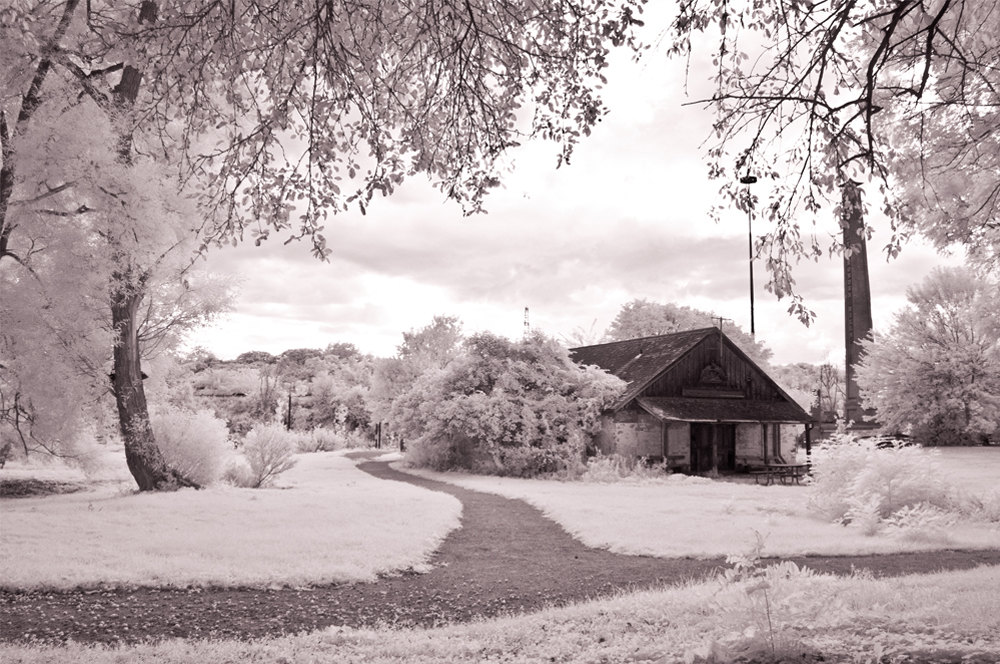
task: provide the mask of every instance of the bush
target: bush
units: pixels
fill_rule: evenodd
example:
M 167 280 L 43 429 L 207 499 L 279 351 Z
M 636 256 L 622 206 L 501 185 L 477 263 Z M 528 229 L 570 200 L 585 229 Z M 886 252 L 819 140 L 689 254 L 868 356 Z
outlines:
M 228 465 L 222 477 L 223 481 L 234 486 L 242 488 L 255 488 L 255 480 L 252 472 L 249 466 L 245 460 L 239 459 L 232 462 Z
M 225 422 L 215 417 L 211 411 L 204 410 L 196 412 L 177 410 L 171 408 L 153 414 L 150 419 L 156 442 L 168 466 L 187 479 L 201 486 L 210 484 L 218 479 L 226 455 L 229 448 L 227 428 Z
M 545 474 L 575 472 L 583 457 L 586 443 L 598 429 L 600 412 L 624 391 L 625 382 L 594 367 L 581 367 L 575 364 L 564 347 L 538 333 L 517 343 L 489 333 L 479 333 L 465 341 L 462 354 L 443 368 L 426 370 L 408 390 L 393 400 L 391 411 L 396 431 L 406 439 L 409 464 L 441 470 L 460 468 L 475 472 L 523 477 Z
M 250 488 L 258 488 L 270 485 L 277 476 L 293 467 L 296 462 L 293 456 L 297 448 L 297 435 L 287 431 L 280 424 L 258 425 L 249 432 L 244 441 L 243 451 L 251 473 Z
M 935 453 L 919 447 L 895 444 L 881 448 L 875 441 L 865 440 L 858 441 L 849 436 L 838 436 L 829 444 L 819 446 L 813 453 L 811 486 L 809 506 L 829 519 L 861 526 L 866 533 L 872 534 L 880 528 L 882 523 L 901 511 L 930 506 L 946 510 L 952 506 L 954 490 L 943 478 Z
M 319 427 L 308 432 L 295 432 L 297 448 L 300 453 L 309 453 L 329 451 L 334 451 L 346 447 L 346 438 L 342 433 L 326 428 Z
M 667 472 L 664 463 L 648 464 L 645 459 L 628 457 L 616 454 L 605 456 L 600 454 L 589 459 L 585 470 L 580 478 L 583 482 L 600 483 L 633 482 L 643 482 L 655 479 L 666 478 Z

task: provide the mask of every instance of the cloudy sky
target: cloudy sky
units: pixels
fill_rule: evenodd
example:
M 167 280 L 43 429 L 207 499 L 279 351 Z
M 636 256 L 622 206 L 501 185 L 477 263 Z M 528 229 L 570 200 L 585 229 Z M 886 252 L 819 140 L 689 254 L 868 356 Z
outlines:
M 251 242 L 209 254 L 208 269 L 242 276 L 242 289 L 235 311 L 224 321 L 191 337 L 190 345 L 203 345 L 225 360 L 249 350 L 280 351 L 347 341 L 377 356 L 393 356 L 404 331 L 427 325 L 435 314 L 459 316 L 466 331 L 488 330 L 514 338 L 522 333 L 525 306 L 529 308 L 531 326 L 557 337 L 570 335 L 576 329 L 604 331 L 623 304 L 638 297 L 713 311 L 750 330 L 747 216 L 734 210 L 717 225 L 707 215 L 719 188 L 707 179 L 703 143 L 710 134 L 711 115 L 685 94 L 683 64 L 654 53 L 638 64 L 623 56 L 613 63 L 604 97 L 611 113 L 577 149 L 571 164 L 556 170 L 556 146 L 542 141 L 526 144 L 511 154 L 515 169 L 487 200 L 488 214 L 468 217 L 420 178 L 405 183 L 393 196 L 375 201 L 365 217 L 355 210 L 329 219 L 326 234 L 333 253 L 328 264 L 312 258 L 304 242 L 283 246 L 281 237 L 255 248 Z M 796 287 L 818 318 L 808 329 L 785 313 L 789 305 L 763 290 L 767 278 L 760 262 L 755 268 L 757 335 L 773 350 L 775 363 L 844 361 L 842 261 L 838 257 L 798 265 Z M 888 228 L 875 222 L 876 234 L 868 245 L 875 326 L 884 330 L 905 300 L 905 287 L 921 280 L 935 265 L 960 262 L 917 243 L 908 244 L 900 257 L 887 264 L 881 249 L 888 240 Z

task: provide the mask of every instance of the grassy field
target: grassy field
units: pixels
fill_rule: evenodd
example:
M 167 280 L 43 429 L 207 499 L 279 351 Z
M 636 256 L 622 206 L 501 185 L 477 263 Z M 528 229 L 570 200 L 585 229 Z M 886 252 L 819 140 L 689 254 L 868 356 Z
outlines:
M 755 541 L 755 531 L 765 537 L 765 556 L 878 554 L 894 552 L 948 549 L 1000 548 L 1000 529 L 995 522 L 958 522 L 943 532 L 916 533 L 887 530 L 874 536 L 820 519 L 807 505 L 809 489 L 805 486 L 773 486 L 717 481 L 677 475 L 655 482 L 604 484 L 508 478 L 410 469 L 397 462 L 398 469 L 473 489 L 525 500 L 535 506 L 587 546 L 607 548 L 618 553 L 675 557 L 717 557 L 741 550 Z M 982 498 L 1000 490 L 1000 447 L 940 449 L 939 462 L 957 489 Z
M 380 481 L 363 472 L 339 453 L 300 455 L 297 465 L 280 478 L 276 488 L 257 490 L 218 486 L 199 491 L 187 489 L 169 493 L 139 494 L 114 471 L 104 468 L 100 481 L 77 493 L 3 500 L 3 535 L 0 545 L 0 586 L 10 589 L 64 588 L 106 585 L 177 586 L 298 586 L 339 581 L 372 581 L 381 572 L 420 567 L 448 533 L 459 525 L 461 503 L 451 496 L 402 483 Z M 0 472 L 0 479 L 40 477 L 48 481 L 86 482 L 82 472 L 57 466 L 29 467 L 14 462 Z
M 946 447 L 937 449 L 939 462 L 950 480 L 958 487 L 972 494 L 981 496 L 993 492 L 1000 491 L 1000 445 L 985 447 Z
M 648 662 L 656 664 L 761 661 L 774 654 L 788 661 L 804 661 L 802 653 L 821 654 L 827 663 L 965 662 L 977 664 L 1000 663 L 1000 567 L 888 579 L 827 577 L 776 565 L 747 580 L 716 581 L 622 595 L 617 598 L 490 621 L 432 629 L 331 629 L 292 637 L 254 641 L 176 641 L 120 647 L 0 644 L 0 661 L 37 664 L 145 662 L 216 664 L 241 661 L 281 664 L 304 662 Z M 452 497 L 399 483 L 374 480 L 337 453 L 304 455 L 276 489 L 256 491 L 223 488 L 138 496 L 111 471 L 84 493 L 3 500 L 3 540 L 0 544 L 0 574 L 6 587 L 70 586 L 102 583 L 299 585 L 310 579 L 309 559 L 326 555 L 321 566 L 365 579 L 385 568 L 418 566 L 458 520 L 459 505 Z M 705 556 L 714 547 L 722 553 L 745 551 L 755 525 L 768 537 L 765 555 L 775 554 L 775 544 L 819 536 L 821 545 L 856 552 L 864 538 L 852 539 L 850 529 L 831 525 L 847 545 L 802 529 L 806 520 L 825 525 L 803 514 L 806 487 L 767 487 L 679 478 L 652 484 L 608 485 L 470 477 L 448 473 L 441 478 L 484 490 L 526 497 L 571 526 L 609 548 L 636 553 L 670 545 Z M 956 483 L 983 496 L 1000 485 L 1000 458 L 993 449 L 945 450 L 941 462 Z M 0 471 L 1 478 L 33 475 L 59 481 L 87 481 L 83 476 L 58 468 L 23 468 L 14 464 Z M 621 514 L 650 505 L 644 517 L 680 522 L 630 521 Z M 913 543 L 887 536 L 877 544 L 887 550 L 906 549 Z M 987 536 L 996 536 L 996 524 L 973 524 Z M 118 532 L 140 527 L 141 537 Z M 227 543 L 233 537 L 247 538 L 238 546 Z M 249 562 L 245 552 L 260 547 Z M 193 528 L 194 537 L 177 536 Z M 150 539 L 140 546 L 129 540 Z

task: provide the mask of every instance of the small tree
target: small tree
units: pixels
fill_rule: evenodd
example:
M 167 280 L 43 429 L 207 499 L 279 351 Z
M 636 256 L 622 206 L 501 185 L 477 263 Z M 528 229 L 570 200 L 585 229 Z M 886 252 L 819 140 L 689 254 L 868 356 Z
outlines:
M 270 485 L 277 476 L 294 467 L 296 461 L 293 457 L 296 451 L 296 437 L 278 424 L 256 426 L 247 436 L 243 446 L 243 451 L 251 471 L 249 488 L 260 488 Z
M 879 420 L 888 431 L 908 431 L 929 444 L 966 444 L 980 441 L 1000 426 L 1000 290 L 995 280 L 980 276 L 965 268 L 938 268 L 919 285 L 906 292 L 910 305 L 896 316 L 894 325 L 888 334 L 878 334 L 864 344 L 864 358 L 857 368 L 857 379 L 865 405 L 876 408 Z
M 395 421 L 412 440 L 408 459 L 414 463 L 442 469 L 456 467 L 508 475 L 527 476 L 566 469 L 582 459 L 585 443 L 596 430 L 599 413 L 624 390 L 624 382 L 594 367 L 578 367 L 559 343 L 537 333 L 522 341 L 513 342 L 488 332 L 471 336 L 463 346 L 464 353 L 445 368 L 427 371 L 394 405 Z
M 459 355 L 463 338 L 461 322 L 456 316 L 435 315 L 430 324 L 419 329 L 403 333 L 403 343 L 398 346 L 396 357 L 382 359 L 376 362 L 371 380 L 371 404 L 373 414 L 378 421 L 391 419 L 394 401 L 411 388 L 417 379 L 427 371 L 441 369 Z

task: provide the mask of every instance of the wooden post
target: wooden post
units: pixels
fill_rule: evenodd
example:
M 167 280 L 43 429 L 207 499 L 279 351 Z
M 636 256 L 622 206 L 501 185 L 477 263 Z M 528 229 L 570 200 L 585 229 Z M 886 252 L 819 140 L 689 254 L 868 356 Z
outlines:
M 768 439 L 767 432 L 768 434 L 767 424 L 762 422 L 761 427 L 762 442 L 763 456 L 764 464 L 767 465 L 768 461 Z
M 292 428 L 292 395 L 289 391 L 288 400 L 288 406 L 286 418 L 286 429 L 290 431 Z
M 713 474 L 718 474 L 718 451 L 719 425 L 716 424 L 709 428 L 711 435 L 712 465 Z
M 807 422 L 805 432 L 806 465 L 806 473 L 811 472 L 811 432 L 813 425 Z

